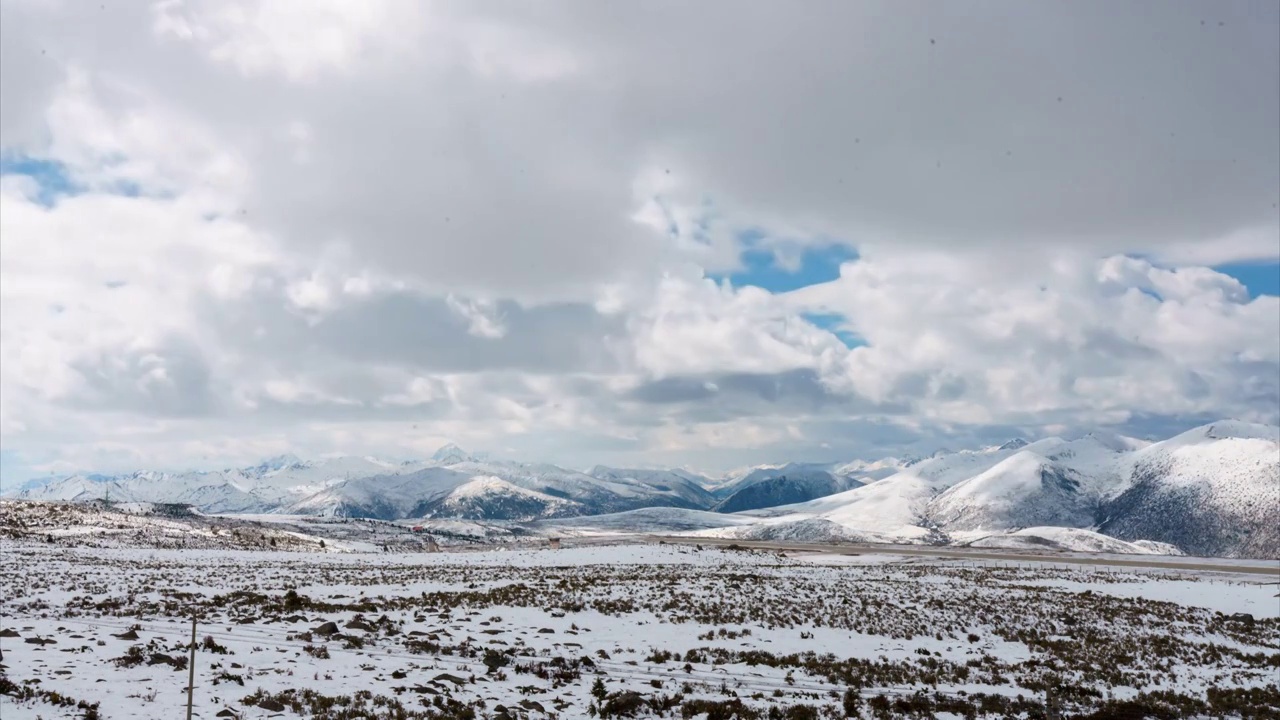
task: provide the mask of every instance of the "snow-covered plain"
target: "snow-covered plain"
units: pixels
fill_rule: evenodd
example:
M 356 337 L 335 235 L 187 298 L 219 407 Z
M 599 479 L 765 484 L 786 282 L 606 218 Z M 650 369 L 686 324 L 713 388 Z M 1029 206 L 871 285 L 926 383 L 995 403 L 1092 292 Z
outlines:
M 529 547 L 430 553 L 236 550 L 221 548 L 88 547 L 11 538 L 0 540 L 0 648 L 4 670 L 0 708 L 4 720 L 65 717 L 170 718 L 183 716 L 191 614 L 198 616 L 195 707 L 200 717 L 453 718 L 709 717 L 846 717 L 900 717 L 919 710 L 926 717 L 1031 717 L 1044 711 L 1047 688 L 1057 688 L 1054 702 L 1068 713 L 1180 704 L 1203 716 L 1270 711 L 1280 704 L 1280 601 L 1268 579 L 1186 572 L 1118 572 L 1101 568 L 1006 567 L 881 556 L 830 564 L 823 556 L 668 545 L 596 545 L 555 550 Z

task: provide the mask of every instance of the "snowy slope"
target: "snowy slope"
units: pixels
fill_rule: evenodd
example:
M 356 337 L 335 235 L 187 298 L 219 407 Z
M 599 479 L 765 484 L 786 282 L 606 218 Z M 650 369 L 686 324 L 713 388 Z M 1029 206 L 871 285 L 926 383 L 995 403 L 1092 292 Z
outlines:
M 839 466 L 796 463 L 743 469 L 716 481 L 685 471 L 596 467 L 586 473 L 551 465 L 492 459 L 449 445 L 426 461 L 396 464 L 371 458 L 339 457 L 307 462 L 285 455 L 250 467 L 207 472 L 140 472 L 111 476 L 82 474 L 26 484 L 15 496 L 22 499 L 85 502 L 108 497 L 118 503 L 186 503 L 207 514 L 283 514 L 384 519 L 447 518 L 515 522 L 604 514 L 613 525 L 634 521 L 639 529 L 663 522 L 681 530 L 755 537 L 884 540 L 903 542 L 972 542 L 987 536 L 1017 536 L 1027 528 L 1055 527 L 1101 533 L 1126 542 L 1167 543 L 1191 554 L 1280 558 L 1280 428 L 1223 420 L 1155 444 L 1103 432 L 1069 440 L 1053 437 L 1030 442 L 1019 439 L 979 450 L 941 451 L 922 459 L 847 463 Z M 737 513 L 727 523 L 697 515 L 628 513 L 646 508 L 712 509 Z M 1079 532 L 1051 540 L 1089 544 Z M 862 477 L 868 484 L 847 489 Z
M 775 466 L 760 466 L 732 473 L 713 489 L 713 494 L 719 501 L 713 508 L 720 512 L 741 512 L 798 503 L 844 491 L 863 484 L 832 472 L 829 465 L 810 463 L 788 463 Z
M 204 472 L 139 472 L 115 476 L 75 475 L 39 485 L 28 485 L 13 496 L 20 499 L 84 501 L 109 497 L 112 501 L 175 503 L 190 504 L 207 513 L 254 513 L 267 512 L 301 502 L 325 489 L 348 480 L 379 475 L 394 475 L 412 472 L 423 465 L 398 465 L 367 458 L 344 457 L 305 462 L 291 456 L 281 456 L 252 467 Z
M 242 484 L 236 483 L 221 473 L 195 473 L 138 472 L 124 475 L 106 477 L 98 476 L 74 475 L 37 486 L 28 486 L 13 495 L 16 499 L 83 502 L 105 499 L 122 502 L 160 503 L 177 502 L 194 505 L 207 512 L 256 512 L 265 510 L 269 506 L 251 494 Z
M 548 464 L 536 464 L 507 461 L 489 460 L 460 462 L 447 467 L 476 476 L 497 477 L 518 487 L 575 502 L 583 506 L 583 514 L 601 514 L 655 506 L 686 507 L 690 504 L 675 493 L 659 489 L 638 479 L 621 474 L 601 478 Z
M 698 531 L 714 528 L 734 527 L 755 522 L 748 518 L 705 511 L 676 508 L 663 508 L 655 507 L 610 514 L 542 521 L 532 524 L 534 528 L 546 532 L 556 532 L 566 535 L 628 534 L 643 533 L 665 534 Z
M 373 458 L 359 457 L 338 457 L 311 462 L 296 461 L 283 467 L 244 478 L 251 493 L 265 502 L 284 502 L 301 499 L 344 481 L 379 475 L 396 475 L 410 473 L 423 467 L 422 463 L 398 465 Z
M 1050 525 L 1068 527 L 1085 527 L 1093 524 L 1095 503 L 1089 494 L 1082 491 L 1079 473 L 1068 467 L 1057 464 L 1027 449 L 1022 449 L 984 472 L 948 488 L 930 502 L 927 510 L 928 520 L 945 531 L 970 530 L 1003 530 L 1029 526 Z
M 480 520 L 495 519 L 518 521 L 528 521 L 541 518 L 583 514 L 583 507 L 579 503 L 517 486 L 496 477 L 477 477 L 454 489 L 438 501 L 421 504 L 414 512 L 415 516 L 434 518 L 444 517 Z
M 1148 446 L 1125 458 L 1123 466 L 1128 476 L 1128 488 L 1105 507 L 1101 531 L 1123 539 L 1149 539 L 1174 544 L 1191 554 L 1249 557 L 1280 557 L 1280 429 L 1270 426 L 1236 422 L 1221 422 L 1199 427 L 1168 440 Z
M 714 504 L 715 500 L 706 487 L 709 483 L 707 478 L 681 470 L 617 468 L 597 465 L 586 473 L 598 479 L 610 481 L 637 482 L 650 487 L 659 492 L 680 499 L 680 503 L 673 502 L 673 506 L 680 506 L 696 509 L 705 509 Z
M 1169 555 L 1184 555 L 1176 546 L 1148 541 L 1128 542 L 1088 530 L 1058 527 L 1030 527 L 1013 532 L 994 534 L 979 534 L 975 537 L 957 538 L 957 545 L 981 548 L 1003 548 L 1025 550 L 1045 550 L 1102 553 Z
M 718 497 L 727 497 L 749 486 L 785 475 L 794 478 L 802 478 L 815 477 L 825 479 L 831 475 L 829 465 L 793 462 L 780 465 L 766 465 L 750 468 L 727 475 L 724 482 L 717 486 L 715 493 Z
M 831 470 L 834 474 L 853 478 L 864 484 L 883 479 L 899 472 L 904 466 L 903 461 L 892 457 L 872 461 L 856 460 L 837 465 Z
M 748 484 L 744 483 L 730 495 L 713 507 L 714 511 L 728 513 L 762 509 L 808 501 L 859 487 L 863 484 L 844 476 L 838 476 L 826 471 L 809 469 L 797 475 L 790 474 L 786 469 L 779 469 L 776 476 L 763 476 Z
M 910 469 L 881 481 L 842 493 L 792 507 L 796 511 L 781 516 L 793 520 L 816 518 L 828 520 L 851 530 L 910 541 L 924 541 L 933 533 L 925 526 L 924 515 L 927 504 L 937 491 L 939 481 L 914 474 Z
M 288 514 L 318 515 L 340 517 L 362 517 L 389 520 L 420 515 L 420 507 L 445 497 L 457 488 L 471 481 L 471 475 L 448 468 L 432 467 L 401 475 L 378 475 L 341 481 L 283 509 Z
M 1280 558 L 1280 428 L 1223 421 L 1195 429 L 1164 442 L 1150 444 L 1125 437 L 1096 433 L 1071 441 L 1053 437 L 1030 443 L 1016 442 L 982 450 L 940 454 L 911 463 L 895 475 L 862 487 L 809 502 L 745 513 L 775 523 L 793 523 L 816 519 L 833 522 L 852 532 L 910 542 L 949 542 L 976 532 L 1004 533 L 1034 526 L 1052 526 L 1104 533 L 1128 542 L 1147 541 L 1170 544 L 1189 554 Z

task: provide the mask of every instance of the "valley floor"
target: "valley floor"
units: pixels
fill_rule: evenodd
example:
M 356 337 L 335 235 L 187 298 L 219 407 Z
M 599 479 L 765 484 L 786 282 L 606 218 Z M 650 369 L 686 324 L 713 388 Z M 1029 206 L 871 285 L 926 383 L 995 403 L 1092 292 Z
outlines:
M 430 553 L 296 551 L 101 548 L 0 539 L 0 665 L 0 716 L 7 720 L 46 718 L 171 718 L 184 716 L 192 614 L 198 618 L 194 708 L 200 717 L 430 718 L 737 717 L 1042 717 L 1053 708 L 1063 717 L 1137 717 L 1158 707 L 1169 717 L 1275 717 L 1280 703 L 1280 588 L 1269 578 L 1178 569 L 1147 570 L 1098 567 L 1002 566 L 981 561 L 883 555 L 790 555 L 761 549 L 642 544 Z

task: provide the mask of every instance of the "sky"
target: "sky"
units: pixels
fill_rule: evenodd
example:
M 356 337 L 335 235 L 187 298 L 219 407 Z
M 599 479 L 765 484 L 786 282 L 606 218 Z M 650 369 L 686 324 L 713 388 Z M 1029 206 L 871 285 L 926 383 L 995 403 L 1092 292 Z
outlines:
M 0 483 L 77 471 L 230 467 L 281 453 L 422 458 L 446 442 L 505 456 L 565 464 L 668 465 L 715 471 L 764 462 L 866 458 L 1102 429 L 1148 438 L 1221 418 L 1280 423 L 1280 6 L 1272 0 L 964 3 L 818 0 L 804 7 L 752 0 L 642 3 L 275 0 L 0 0 Z

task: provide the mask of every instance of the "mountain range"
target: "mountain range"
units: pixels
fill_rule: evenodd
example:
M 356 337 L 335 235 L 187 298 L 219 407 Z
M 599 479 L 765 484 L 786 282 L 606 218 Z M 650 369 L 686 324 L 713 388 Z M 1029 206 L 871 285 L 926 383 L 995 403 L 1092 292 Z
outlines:
M 496 459 L 448 445 L 426 460 L 398 463 L 349 456 L 308 462 L 285 455 L 248 468 L 178 473 L 142 471 L 118 475 L 77 475 L 31 482 L 11 494 L 19 499 L 79 502 L 106 499 L 122 502 L 183 503 L 210 514 L 277 514 L 374 518 L 386 520 L 447 518 L 500 523 L 534 523 L 577 531 L 687 532 L 756 539 L 851 540 L 982 545 L 994 542 L 1101 547 L 1165 548 L 1195 555 L 1238 557 L 1280 557 L 1280 427 L 1222 420 L 1157 443 L 1097 432 L 1074 439 L 1015 440 L 981 450 L 940 451 L 928 457 L 828 464 L 796 463 L 750 468 L 714 478 L 678 469 L 633 469 L 598 466 L 582 472 L 553 465 Z

